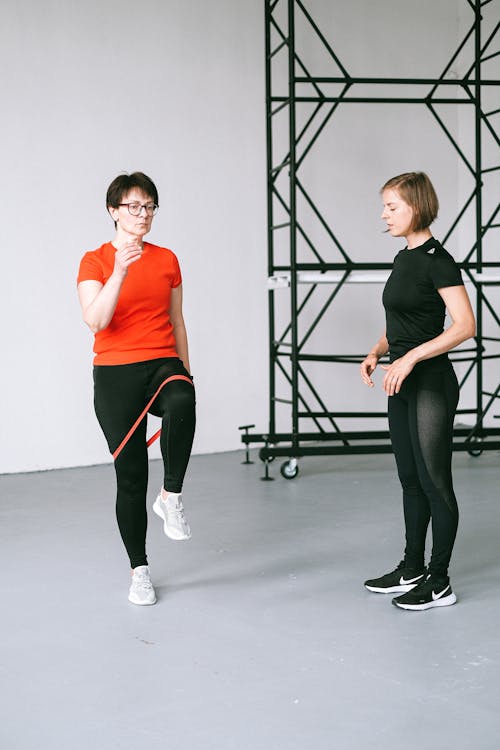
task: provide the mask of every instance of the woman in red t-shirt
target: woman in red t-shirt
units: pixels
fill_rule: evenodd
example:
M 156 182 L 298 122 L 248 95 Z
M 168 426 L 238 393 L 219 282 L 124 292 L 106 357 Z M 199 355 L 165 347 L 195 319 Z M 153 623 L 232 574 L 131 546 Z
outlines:
M 84 320 L 95 335 L 94 353 L 94 404 L 97 417 L 115 461 L 117 484 L 116 512 L 120 532 L 130 560 L 133 575 L 128 598 L 132 603 L 142 605 L 155 604 L 156 596 L 151 581 L 146 553 L 148 456 L 146 438 L 146 416 L 142 419 L 123 447 L 122 441 L 160 387 L 148 411 L 162 418 L 161 449 L 164 466 L 164 482 L 152 508 L 163 519 L 165 535 L 176 540 L 188 539 L 192 535 L 183 510 L 182 486 L 190 455 L 195 427 L 195 395 L 190 372 L 187 337 L 182 311 L 182 277 L 176 256 L 168 249 L 145 242 L 144 237 L 149 231 L 158 206 L 158 192 L 152 180 L 141 172 L 118 176 L 107 189 L 106 204 L 116 228 L 115 238 L 82 257 L 78 277 L 78 292 Z M 172 376 L 176 378 L 162 386 L 163 382 Z

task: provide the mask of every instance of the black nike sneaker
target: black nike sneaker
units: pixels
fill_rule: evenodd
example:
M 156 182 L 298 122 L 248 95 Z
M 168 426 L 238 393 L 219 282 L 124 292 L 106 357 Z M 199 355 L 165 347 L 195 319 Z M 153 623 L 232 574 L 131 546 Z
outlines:
M 452 589 L 449 581 L 436 579 L 429 574 L 424 581 L 410 591 L 392 600 L 393 605 L 403 609 L 419 611 L 437 607 L 449 606 L 455 604 L 457 598 Z
M 364 582 L 364 585 L 369 591 L 377 593 L 403 593 L 408 592 L 415 588 L 420 583 L 425 580 L 426 572 L 425 568 L 420 570 L 411 569 L 406 567 L 404 561 L 401 561 L 395 570 L 380 577 L 375 579 L 370 579 Z

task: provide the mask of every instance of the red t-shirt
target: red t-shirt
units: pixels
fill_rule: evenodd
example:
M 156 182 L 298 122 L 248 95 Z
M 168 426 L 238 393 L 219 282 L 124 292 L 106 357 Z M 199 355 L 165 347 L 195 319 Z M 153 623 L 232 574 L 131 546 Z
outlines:
M 167 357 L 177 357 L 175 338 L 169 314 L 171 291 L 183 282 L 177 258 L 171 250 L 144 242 L 142 257 L 130 266 L 120 291 L 118 302 L 112 319 L 106 328 L 96 333 L 94 347 L 96 365 L 116 365 Z M 85 253 L 81 261 L 77 281 L 96 280 L 104 285 L 113 272 L 115 248 L 109 241 L 96 250 Z

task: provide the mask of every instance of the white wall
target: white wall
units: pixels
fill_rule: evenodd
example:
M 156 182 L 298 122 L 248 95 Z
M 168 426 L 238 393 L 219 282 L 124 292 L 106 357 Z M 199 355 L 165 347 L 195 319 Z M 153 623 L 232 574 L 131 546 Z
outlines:
M 4 177 L 1 206 L 3 276 L 1 300 L 2 336 L 2 427 L 0 471 L 8 472 L 97 463 L 110 460 L 93 413 L 91 380 L 92 338 L 81 321 L 75 282 L 80 255 L 112 237 L 113 227 L 104 206 L 108 183 L 121 171 L 143 170 L 158 183 L 161 207 L 149 239 L 172 248 L 180 258 L 184 278 L 185 310 L 198 396 L 198 427 L 195 451 L 206 452 L 239 448 L 238 424 L 265 418 L 267 323 L 265 197 L 264 39 L 261 4 L 226 0 L 165 0 L 45 1 L 29 0 L 3 8 L 0 36 L 2 123 L 1 155 Z
M 143 170 L 158 183 L 161 207 L 149 239 L 172 248 L 180 258 L 184 278 L 185 310 L 198 398 L 197 453 L 240 448 L 238 424 L 254 421 L 262 432 L 267 428 L 267 337 L 264 53 L 263 1 L 259 0 L 144 0 L 139 5 L 129 0 L 90 2 L 29 0 L 3 8 L 0 41 L 2 124 L 0 153 L 5 179 L 0 211 L 3 272 L 0 311 L 3 320 L 1 384 L 2 418 L 0 473 L 99 463 L 110 460 L 92 410 L 91 336 L 81 322 L 74 280 L 81 255 L 112 237 L 112 225 L 103 207 L 107 184 L 121 171 Z M 392 257 L 400 246 L 380 234 L 378 187 L 391 174 L 413 168 L 429 170 L 444 204 L 436 236 L 456 208 L 456 160 L 424 113 L 396 106 L 367 114 L 359 108 L 347 109 L 324 135 L 323 156 L 308 168 L 318 199 L 332 205 L 336 231 L 365 257 Z M 457 0 L 379 0 L 353 0 L 349 3 L 312 0 L 307 4 L 351 73 L 386 75 L 439 75 L 458 39 Z M 347 308 L 320 344 L 338 351 L 347 319 L 359 333 L 359 345 L 369 346 L 379 332 L 374 308 L 357 305 Z M 344 402 L 363 406 L 368 396 L 351 372 L 338 375 Z

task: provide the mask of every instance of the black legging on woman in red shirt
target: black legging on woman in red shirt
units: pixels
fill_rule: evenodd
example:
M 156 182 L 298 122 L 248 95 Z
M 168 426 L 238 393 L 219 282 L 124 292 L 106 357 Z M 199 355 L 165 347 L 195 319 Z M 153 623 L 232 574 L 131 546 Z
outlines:
M 179 358 L 173 357 L 121 365 L 94 366 L 94 403 L 96 415 L 107 441 L 111 454 L 115 451 L 161 383 L 171 375 L 183 375 L 190 377 Z M 144 418 L 130 438 L 115 461 L 117 484 L 116 511 L 119 528 L 132 568 L 148 564 L 145 550 L 147 523 L 146 499 L 148 476 L 148 457 L 146 441 L 146 418 Z M 162 418 L 162 428 L 160 443 L 164 467 L 164 489 L 180 494 L 190 456 L 195 428 L 195 388 L 187 382 L 179 380 L 168 383 L 161 390 L 150 409 L 151 414 Z
M 432 575 L 440 579 L 447 579 L 450 560 L 457 531 L 459 514 L 451 474 L 453 423 L 459 395 L 457 379 L 452 366 L 446 355 L 418 363 L 404 382 L 399 393 L 388 398 L 389 429 L 400 481 L 402 485 L 406 537 L 405 566 L 417 570 L 423 569 L 426 535 L 429 523 L 432 518 L 432 553 L 428 568 Z

